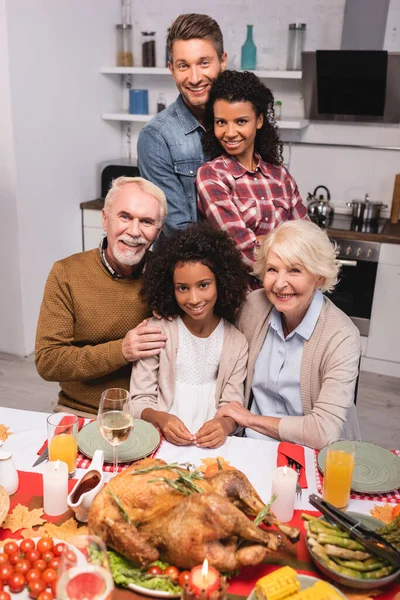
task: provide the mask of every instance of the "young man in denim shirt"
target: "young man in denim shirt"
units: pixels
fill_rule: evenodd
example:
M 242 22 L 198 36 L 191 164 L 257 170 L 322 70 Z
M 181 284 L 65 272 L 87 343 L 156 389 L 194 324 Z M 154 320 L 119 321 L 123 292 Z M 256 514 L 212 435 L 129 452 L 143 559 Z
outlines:
M 205 160 L 202 148 L 201 140 L 204 129 L 202 123 L 211 84 L 226 67 L 227 56 L 223 49 L 223 37 L 218 23 L 207 15 L 195 14 L 183 14 L 178 17 L 171 26 L 167 40 L 167 47 L 170 60 L 168 65 L 180 93 L 177 100 L 156 116 L 141 130 L 138 140 L 138 164 L 141 176 L 153 182 L 163 190 L 167 198 L 168 206 L 168 214 L 163 232 L 166 236 L 176 229 L 183 229 L 198 220 L 195 178 L 197 169 Z

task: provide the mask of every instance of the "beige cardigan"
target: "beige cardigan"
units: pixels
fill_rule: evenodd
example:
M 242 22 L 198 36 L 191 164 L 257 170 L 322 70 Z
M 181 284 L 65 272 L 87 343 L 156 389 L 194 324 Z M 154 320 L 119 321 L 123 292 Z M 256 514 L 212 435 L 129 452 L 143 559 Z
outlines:
M 360 439 L 360 435 L 354 399 L 354 393 L 358 372 L 360 353 L 360 338 L 358 330 L 349 318 L 328 299 L 324 296 L 324 303 L 315 328 L 309 340 L 305 341 L 301 367 L 301 378 L 300 385 L 304 416 L 286 416 L 280 419 L 279 434 L 281 440 L 289 441 L 318 449 L 341 437 L 352 440 Z M 245 335 L 249 344 L 249 356 L 247 374 L 245 385 L 245 406 L 248 406 L 256 361 L 267 333 L 272 306 L 263 289 L 251 293 L 241 307 L 238 317 L 238 327 Z
M 130 390 L 135 416 L 140 419 L 143 409 L 148 408 L 163 411 L 168 411 L 172 404 L 175 392 L 175 380 L 176 358 L 179 340 L 177 319 L 173 319 L 170 323 L 167 319 L 150 319 L 150 325 L 161 326 L 167 338 L 166 344 L 159 355 L 136 361 L 132 366 L 130 385 Z M 217 408 L 226 403 L 235 400 L 243 403 L 244 384 L 248 353 L 248 346 L 245 336 L 229 322 L 224 321 L 224 336 L 217 378 L 215 400 Z

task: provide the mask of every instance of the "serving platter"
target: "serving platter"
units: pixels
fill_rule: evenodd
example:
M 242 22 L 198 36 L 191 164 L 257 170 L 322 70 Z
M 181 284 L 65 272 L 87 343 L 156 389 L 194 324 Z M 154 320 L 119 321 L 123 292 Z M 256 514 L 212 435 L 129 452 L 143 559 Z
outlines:
M 133 429 L 125 442 L 118 446 L 118 462 L 129 462 L 143 458 L 149 455 L 156 449 L 160 442 L 160 435 L 158 431 L 152 424 L 140 419 L 135 419 Z M 96 421 L 92 421 L 83 427 L 78 434 L 78 447 L 81 453 L 90 458 L 93 458 L 94 452 L 98 449 L 104 450 L 104 461 L 113 463 L 113 454 L 111 445 L 104 440 L 99 431 Z
M 306 575 L 298 574 L 297 578 L 300 584 L 300 590 L 302 591 L 307 589 L 311 587 L 321 579 L 315 577 Z M 331 586 L 339 596 L 345 600 L 347 600 L 346 596 L 338 589 L 329 582 Z M 254 588 L 246 600 L 257 600 Z
M 158 590 L 154 590 L 147 588 L 131 583 L 127 587 L 133 591 L 147 596 L 158 598 L 180 598 L 181 594 L 175 594 L 164 591 Z
M 400 458 L 389 450 L 378 445 L 366 442 L 355 441 L 356 448 L 355 461 L 351 489 L 356 492 L 363 493 L 387 493 L 395 491 L 400 488 Z M 326 446 L 319 452 L 317 460 L 320 471 L 324 473 L 326 454 Z M 340 442 L 338 442 L 338 448 L 340 448 Z

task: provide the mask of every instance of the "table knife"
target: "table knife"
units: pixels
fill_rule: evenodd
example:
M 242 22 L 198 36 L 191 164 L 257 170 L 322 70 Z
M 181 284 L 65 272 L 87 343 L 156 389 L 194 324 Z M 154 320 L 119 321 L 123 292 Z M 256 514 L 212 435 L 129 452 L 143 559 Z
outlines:
M 380 535 L 364 526 L 359 520 L 338 509 L 328 502 L 314 494 L 309 495 L 309 502 L 331 521 L 349 533 L 372 553 L 379 556 L 398 569 L 400 568 L 400 552 L 391 544 Z
M 32 466 L 33 467 L 37 466 L 38 465 L 43 462 L 43 461 L 48 460 L 49 456 L 48 445 L 43 451 L 35 462 Z

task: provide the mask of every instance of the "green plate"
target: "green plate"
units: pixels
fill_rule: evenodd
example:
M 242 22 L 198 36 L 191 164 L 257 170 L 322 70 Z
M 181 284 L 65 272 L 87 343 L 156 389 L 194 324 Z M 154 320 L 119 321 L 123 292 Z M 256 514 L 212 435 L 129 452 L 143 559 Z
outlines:
M 388 450 L 372 443 L 362 442 L 355 442 L 356 447 L 355 462 L 351 488 L 353 491 L 363 493 L 386 493 L 396 491 L 400 486 L 400 458 Z M 326 453 L 326 446 L 318 453 L 318 466 L 322 473 L 324 472 Z
M 157 429 L 151 424 L 140 419 L 135 419 L 133 428 L 127 440 L 118 446 L 118 462 L 129 462 L 143 458 L 149 455 L 156 449 L 160 442 L 160 435 Z M 97 422 L 93 421 L 82 428 L 78 435 L 78 447 L 82 454 L 90 458 L 92 458 L 96 449 L 100 449 L 104 451 L 104 461 L 113 463 L 113 454 L 111 445 L 105 441 L 98 430 Z

